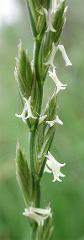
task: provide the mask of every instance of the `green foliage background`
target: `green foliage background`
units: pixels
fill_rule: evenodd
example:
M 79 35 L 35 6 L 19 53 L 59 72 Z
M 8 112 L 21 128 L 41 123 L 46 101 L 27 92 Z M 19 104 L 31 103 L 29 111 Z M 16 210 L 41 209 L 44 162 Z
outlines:
M 69 1 L 69 6 L 66 26 L 62 37 L 62 41 L 73 64 L 72 68 L 65 68 L 61 59 L 60 55 L 58 55 L 57 68 L 59 77 L 62 81 L 67 82 L 68 86 L 67 90 L 61 93 L 58 100 L 58 112 L 60 117 L 64 122 L 63 127 L 58 127 L 54 139 L 51 150 L 52 154 L 61 162 L 66 162 L 66 166 L 63 170 L 67 177 L 63 179 L 63 183 L 51 183 L 52 178 L 53 177 L 45 174 L 42 183 L 42 206 L 46 206 L 50 201 L 53 212 L 54 235 L 53 240 L 84 240 L 84 78 L 84 16 L 84 1 L 75 0 L 73 1 Z M 17 54 L 17 48 L 18 40 L 21 39 L 25 48 L 28 48 L 29 54 L 32 60 L 33 43 L 25 1 L 20 1 L 21 7 L 21 15 L 19 20 L 14 26 L 6 27 L 0 30 L 0 240 L 30 240 L 30 233 L 28 221 L 22 214 L 24 207 L 23 199 L 16 180 L 15 171 L 15 155 L 16 143 L 19 139 L 28 156 L 28 139 L 27 134 L 28 134 L 26 126 L 22 122 L 15 118 L 15 113 L 22 111 L 19 99 L 17 87 L 13 74 L 15 62 L 15 57 Z M 44 106 L 49 96 L 52 94 L 54 85 L 50 79 L 47 79 L 44 89 L 44 99 L 43 106 Z

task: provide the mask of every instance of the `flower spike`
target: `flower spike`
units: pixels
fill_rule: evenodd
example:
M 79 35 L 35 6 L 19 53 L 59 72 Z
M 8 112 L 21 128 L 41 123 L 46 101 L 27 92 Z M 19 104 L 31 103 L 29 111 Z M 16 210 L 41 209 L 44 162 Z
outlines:
M 27 210 L 27 207 L 23 213 L 23 215 L 24 215 L 28 217 L 32 220 L 36 221 L 39 226 L 43 226 L 44 222 L 48 217 L 52 217 L 51 210 L 51 208 L 48 208 L 44 209 L 40 208 L 29 207 Z
M 60 168 L 66 165 L 65 164 L 65 163 L 62 164 L 60 163 L 56 160 L 55 159 L 51 154 L 49 151 L 47 156 L 46 154 L 46 157 L 47 159 L 45 167 L 44 172 L 51 173 L 53 173 L 54 178 L 52 182 L 55 182 L 56 180 L 60 182 L 62 182 L 62 179 L 61 181 L 60 177 L 64 177 L 65 176 L 62 172 L 61 174 Z
M 70 66 L 72 65 L 67 55 L 64 47 L 61 43 L 61 36 L 66 20 L 66 13 L 67 11 L 66 0 L 26 0 L 27 5 L 29 13 L 30 19 L 33 35 L 33 40 L 34 44 L 33 49 L 33 59 L 31 63 L 30 59 L 29 54 L 23 47 L 21 43 L 20 43 L 18 51 L 18 56 L 16 60 L 15 75 L 15 79 L 17 82 L 20 95 L 22 102 L 22 110 L 21 114 L 16 114 L 16 116 L 24 122 L 27 126 L 29 131 L 27 131 L 28 135 L 28 154 L 24 154 L 19 145 L 17 146 L 16 157 L 16 171 L 18 182 L 21 188 L 23 195 L 24 201 L 26 206 L 22 214 L 27 217 L 31 224 L 32 231 L 31 238 L 35 239 L 44 240 L 48 240 L 52 239 L 53 227 L 51 207 L 41 208 L 41 186 L 40 182 L 44 174 L 44 172 L 51 173 L 52 181 L 53 182 L 57 181 L 62 183 L 62 179 L 65 175 L 61 172 L 61 168 L 65 166 L 65 163 L 61 163 L 56 160 L 49 151 L 54 137 L 55 131 L 58 125 L 63 125 L 62 121 L 57 114 L 57 110 L 58 94 L 61 90 L 66 90 L 67 84 L 61 82 L 58 76 L 57 65 L 55 65 L 55 59 L 57 63 L 58 58 L 57 53 L 59 53 L 63 59 L 64 66 Z M 45 81 L 47 77 L 47 72 L 51 79 L 54 83 L 54 87 L 52 96 L 48 100 L 46 105 L 44 108 L 44 94 L 45 96 L 44 87 Z
M 56 85 L 56 90 L 57 88 L 56 93 L 58 94 L 60 90 L 65 90 L 67 86 L 67 84 L 64 84 L 60 81 L 59 80 L 56 74 L 56 71 L 54 67 L 53 70 L 54 71 L 50 71 L 49 69 L 49 75 L 55 83 Z

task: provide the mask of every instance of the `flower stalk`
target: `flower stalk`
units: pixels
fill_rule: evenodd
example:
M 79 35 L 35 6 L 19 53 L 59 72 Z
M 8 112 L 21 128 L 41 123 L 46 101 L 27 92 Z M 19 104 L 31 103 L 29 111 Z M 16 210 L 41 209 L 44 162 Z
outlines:
M 45 172 L 53 174 L 54 178 L 52 182 L 56 181 L 61 182 L 62 180 L 61 178 L 65 176 L 61 171 L 61 167 L 65 167 L 65 163 L 59 163 L 52 155 L 49 151 L 51 146 L 57 125 L 63 125 L 63 123 L 58 116 L 57 111 L 57 97 L 61 90 L 66 90 L 67 84 L 62 83 L 58 78 L 57 70 L 54 62 L 56 54 L 58 50 L 60 51 L 64 60 L 65 66 L 71 66 L 71 63 L 66 53 L 64 46 L 60 44 L 60 40 L 62 32 L 66 19 L 66 7 L 65 0 L 26 0 L 31 22 L 31 25 L 34 38 L 34 42 L 33 59 L 31 64 L 29 56 L 25 50 L 24 50 L 21 41 L 18 47 L 18 55 L 16 59 L 16 65 L 14 73 L 18 86 L 20 96 L 22 103 L 22 114 L 16 114 L 16 117 L 23 121 L 29 129 L 30 140 L 29 151 L 29 155 L 27 159 L 21 149 L 20 145 L 17 146 L 16 157 L 16 171 L 19 184 L 22 191 L 25 203 L 25 209 L 23 215 L 27 217 L 31 223 L 31 227 L 32 231 L 31 240 L 48 240 L 52 239 L 53 228 L 52 219 L 52 213 L 51 209 L 49 205 L 47 207 L 41 208 L 40 202 L 41 196 L 40 182 Z M 46 79 L 47 73 L 55 84 L 55 88 L 53 94 L 46 105 L 45 109 L 42 110 L 43 92 L 44 83 Z

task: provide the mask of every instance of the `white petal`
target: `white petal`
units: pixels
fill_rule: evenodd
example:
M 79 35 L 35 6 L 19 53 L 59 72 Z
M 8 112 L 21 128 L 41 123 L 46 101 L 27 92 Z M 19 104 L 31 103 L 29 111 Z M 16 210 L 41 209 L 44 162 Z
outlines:
M 58 115 L 56 117 L 56 123 L 61 124 L 59 125 L 63 125 L 63 121 L 60 119 Z
M 52 12 L 55 13 L 58 9 L 60 6 L 65 0 L 52 0 Z
M 46 121 L 47 125 L 48 123 L 50 127 L 52 127 L 56 124 L 64 125 L 63 124 L 63 123 L 59 118 L 57 114 L 56 119 L 50 121 Z
M 49 65 L 53 67 L 54 68 L 55 68 L 54 61 L 55 56 L 57 51 L 57 45 L 56 47 L 54 41 L 52 44 L 52 49 L 49 60 L 45 63 L 45 65 Z
M 39 119 L 39 124 L 41 124 L 47 117 L 47 115 L 42 115 L 44 116 L 40 116 Z
M 26 123 L 25 119 L 25 115 L 23 110 L 22 114 L 16 114 L 14 115 L 18 118 L 21 118 L 24 123 Z
M 58 162 L 58 163 L 60 167 L 64 167 L 66 164 L 67 163 L 62 163 Z
M 44 224 L 44 222 L 50 215 L 51 217 L 51 208 L 41 209 L 43 208 L 37 208 L 29 207 L 28 209 L 25 209 L 24 213 L 23 211 L 23 215 L 24 215 L 35 221 L 36 221 L 39 226 Z
M 62 182 L 62 181 L 59 177 L 55 176 L 54 175 L 54 179 L 51 181 L 53 182 L 57 181 Z
M 56 73 L 56 69 L 54 67 L 53 70 L 54 71 L 50 71 L 49 69 L 48 73 L 49 71 L 49 75 L 55 83 L 57 91 L 55 92 L 58 94 L 60 90 L 65 90 L 67 86 L 67 84 L 64 84 L 60 81 L 59 80 Z
M 65 175 L 61 173 L 60 168 L 64 166 L 65 164 L 66 163 L 62 164 L 60 163 L 56 160 L 55 159 L 51 154 L 49 151 L 47 156 L 46 154 L 46 158 L 47 158 L 45 169 L 47 166 L 47 169 L 46 169 L 48 173 L 52 172 L 54 177 L 53 182 L 57 181 L 56 180 L 60 182 L 63 181 L 59 178 L 61 177 L 64 177 Z M 49 168 L 50 171 L 48 171 Z
M 64 174 L 60 172 L 60 177 L 65 177 L 65 174 Z
M 14 115 L 18 118 L 22 118 L 22 114 L 16 114 Z
M 24 106 L 23 112 L 19 115 L 19 114 L 14 115 L 19 118 L 22 118 L 23 122 L 27 123 L 26 122 L 26 120 L 30 118 L 35 119 L 37 119 L 37 117 L 33 116 L 31 109 L 31 97 L 30 95 L 29 99 L 23 98 L 25 103 Z
M 51 208 L 44 208 L 46 209 L 40 208 L 33 208 L 33 211 L 36 213 L 43 215 L 50 215 L 51 213 Z
M 52 23 L 52 13 L 50 8 L 47 12 L 47 10 L 48 9 L 44 8 L 44 11 L 46 19 L 47 30 L 45 31 L 47 32 L 51 31 L 52 32 L 56 32 L 56 31 L 53 26 Z
M 38 225 L 43 225 L 43 221 L 44 221 L 43 217 L 38 215 L 31 210 L 33 209 L 27 209 L 29 210 L 25 209 L 27 210 L 22 214 L 28 217 L 32 220 L 36 221 Z
M 55 122 L 54 124 L 54 120 L 50 121 L 46 121 L 46 122 L 50 127 L 54 126 Z
M 27 110 L 28 114 L 25 119 L 31 118 L 36 119 L 38 117 L 33 116 L 31 108 L 31 95 L 28 100 L 25 98 L 24 99 L 25 103 L 25 107 Z
M 53 127 L 55 123 L 54 120 L 52 121 L 46 121 L 47 124 L 51 127 Z
M 62 54 L 63 60 L 64 58 L 65 66 L 71 66 L 72 64 L 69 59 L 66 53 L 65 49 L 63 45 L 58 45 L 58 48 Z
M 52 12 L 55 13 L 58 7 L 58 1 L 56 0 L 52 0 Z

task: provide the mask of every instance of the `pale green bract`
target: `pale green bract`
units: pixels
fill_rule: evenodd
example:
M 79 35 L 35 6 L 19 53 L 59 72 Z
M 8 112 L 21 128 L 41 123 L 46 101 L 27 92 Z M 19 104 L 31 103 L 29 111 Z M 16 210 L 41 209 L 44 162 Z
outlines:
M 45 172 L 53 174 L 53 182 L 57 181 L 62 183 L 62 179 L 65 175 L 61 172 L 61 168 L 65 166 L 65 163 L 59 163 L 52 155 L 49 151 L 51 146 L 57 125 L 63 125 L 63 121 L 59 117 L 57 111 L 57 101 L 58 93 L 66 89 L 68 83 L 63 83 L 59 80 L 57 70 L 55 63 L 55 56 L 59 50 L 64 60 L 65 66 L 70 66 L 72 65 L 66 53 L 64 46 L 60 42 L 60 40 L 64 25 L 66 21 L 66 14 L 67 8 L 65 0 L 26 0 L 30 18 L 31 23 L 32 31 L 34 38 L 33 58 L 31 62 L 30 61 L 28 53 L 24 50 L 21 41 L 18 47 L 18 55 L 16 59 L 16 64 L 14 73 L 18 86 L 18 88 L 22 104 L 22 114 L 16 114 L 16 117 L 20 119 L 25 123 L 29 130 L 28 133 L 29 141 L 29 156 L 25 157 L 24 153 L 23 153 L 19 144 L 17 145 L 16 158 L 16 171 L 17 177 L 23 196 L 26 206 L 23 215 L 27 217 L 31 224 L 32 231 L 31 240 L 48 240 L 52 239 L 53 229 L 52 218 L 52 214 L 51 207 L 47 204 L 48 207 L 41 207 L 40 199 L 41 195 L 41 191 L 40 186 L 41 179 Z M 44 83 L 46 79 L 47 73 L 55 85 L 54 92 L 46 105 L 45 109 L 42 110 L 43 92 Z

